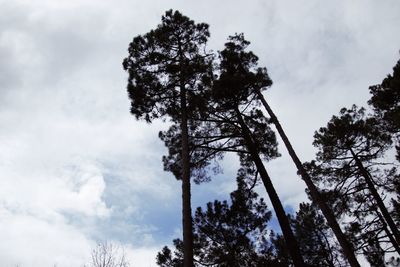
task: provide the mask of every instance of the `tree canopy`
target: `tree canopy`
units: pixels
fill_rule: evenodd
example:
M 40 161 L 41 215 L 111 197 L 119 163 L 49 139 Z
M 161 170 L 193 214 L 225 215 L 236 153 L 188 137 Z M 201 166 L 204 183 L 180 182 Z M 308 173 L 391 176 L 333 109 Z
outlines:
M 183 239 L 174 239 L 175 250 L 166 247 L 157 255 L 157 263 L 161 266 L 292 266 L 361 266 L 354 253 L 363 254 L 372 266 L 382 266 L 387 263 L 386 258 L 391 253 L 400 254 L 400 193 L 398 164 L 387 161 L 387 155 L 393 152 L 395 143 L 400 161 L 400 81 L 400 60 L 382 83 L 370 87 L 371 98 L 368 102 L 373 108 L 373 114 L 369 114 L 365 108 L 354 105 L 350 108 L 344 108 L 323 127 L 315 132 L 313 145 L 317 148 L 316 159 L 304 164 L 300 161 L 280 123 L 262 93 L 273 84 L 266 68 L 258 67 L 258 57 L 248 49 L 250 42 L 241 34 L 230 36 L 223 49 L 216 54 L 208 51 L 206 46 L 209 35 L 208 24 L 195 22 L 177 11 L 168 10 L 156 28 L 143 35 L 136 36 L 130 44 L 123 66 L 128 73 L 128 93 L 131 103 L 131 112 L 136 118 L 150 123 L 155 119 L 161 118 L 170 123 L 169 129 L 158 134 L 168 149 L 168 154 L 163 157 L 164 169 L 171 172 L 182 184 L 182 207 Z M 265 163 L 279 157 L 277 138 L 270 124 L 274 124 L 307 187 L 311 203 L 301 203 L 295 215 L 288 215 L 284 208 L 267 171 Z M 229 202 L 216 200 L 196 209 L 193 219 L 191 208 L 191 181 L 200 182 L 209 181 L 213 172 L 221 171 L 218 162 L 228 152 L 238 154 L 240 165 L 237 181 L 237 190 L 231 193 Z M 272 215 L 265 203 L 253 190 L 260 180 L 265 188 L 283 233 L 276 234 L 267 227 Z M 388 194 L 393 197 L 389 199 L 384 198 Z M 262 104 L 269 117 L 265 116 Z

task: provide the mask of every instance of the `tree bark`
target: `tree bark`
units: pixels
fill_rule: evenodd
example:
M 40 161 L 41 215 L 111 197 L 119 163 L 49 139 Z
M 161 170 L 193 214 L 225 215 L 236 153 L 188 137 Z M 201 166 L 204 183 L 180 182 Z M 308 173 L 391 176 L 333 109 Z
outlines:
M 292 230 L 287 216 L 278 195 L 266 170 L 257 150 L 252 138 L 251 133 L 244 121 L 238 109 L 236 109 L 237 118 L 241 127 L 243 136 L 245 140 L 246 145 L 255 164 L 259 173 L 272 204 L 279 222 L 285 241 L 287 248 L 295 266 L 297 267 L 301 267 L 305 266 L 297 241 L 295 238 Z
M 368 170 L 367 171 L 359 158 L 351 148 L 350 149 L 350 153 L 352 154 L 353 158 L 355 161 L 357 166 L 364 178 L 367 184 L 368 188 L 376 202 L 379 209 L 383 217 L 386 221 L 397 243 L 397 245 L 400 245 L 400 233 L 396 225 L 386 207 L 383 201 L 373 183 L 371 175 Z
M 192 221 L 191 198 L 190 164 L 189 140 L 188 125 L 187 106 L 186 91 L 184 77 L 184 56 L 182 52 L 180 39 L 178 40 L 179 48 L 179 58 L 180 76 L 179 81 L 181 112 L 181 133 L 182 151 L 181 155 L 182 165 L 182 214 L 183 236 L 184 267 L 194 267 L 193 252 L 193 230 Z
M 264 97 L 258 89 L 256 92 L 259 98 L 263 104 L 276 127 L 278 132 L 282 139 L 290 155 L 307 187 L 314 202 L 318 205 L 326 219 L 328 224 L 334 233 L 338 241 L 342 248 L 344 255 L 346 256 L 350 266 L 355 267 L 361 267 L 354 253 L 352 246 L 342 231 L 332 211 L 323 199 L 317 188 L 312 181 L 312 180 L 308 173 L 305 169 L 294 150 L 281 125 L 276 116 L 266 101 Z
M 193 267 L 193 239 L 192 222 L 191 199 L 190 169 L 190 161 L 188 139 L 188 123 L 186 107 L 186 91 L 183 84 L 180 89 L 181 89 L 181 110 L 182 114 L 181 119 L 182 149 L 182 155 L 181 153 L 182 161 L 182 212 L 183 234 L 184 267 Z

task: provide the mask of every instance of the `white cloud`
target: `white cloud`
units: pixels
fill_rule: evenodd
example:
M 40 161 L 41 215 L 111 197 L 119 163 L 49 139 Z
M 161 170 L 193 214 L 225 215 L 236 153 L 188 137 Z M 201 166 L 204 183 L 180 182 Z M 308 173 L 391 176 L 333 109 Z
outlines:
M 161 251 L 162 247 L 144 247 L 140 248 L 130 248 L 127 252 L 127 256 L 132 266 L 154 267 L 157 266 L 155 263 L 156 256 L 159 251 Z
M 39 177 L 39 174 L 22 172 L 22 173 L 3 172 L 6 176 L 2 180 L 2 186 L 0 191 L 2 202 L 5 206 L 10 207 L 42 217 L 48 217 L 51 219 L 55 214 L 56 218 L 60 213 L 66 212 L 71 213 L 78 213 L 84 216 L 96 216 L 101 217 L 109 215 L 110 211 L 101 199 L 105 186 L 104 180 L 98 169 L 90 165 L 86 165 L 75 173 L 67 173 L 61 174 L 58 178 L 55 174 L 42 172 Z M 16 184 L 19 187 L 15 188 Z
M 61 220 L 51 222 L 39 219 L 34 216 L 17 211 L 10 211 L 1 207 L 0 214 L 0 233 L 3 239 L 8 241 L 0 243 L 0 257 L 3 266 L 14 266 L 18 264 L 21 266 L 52 266 L 55 264 L 60 264 L 57 266 L 81 266 L 89 254 L 92 246 L 91 242 L 76 228 L 70 226 Z

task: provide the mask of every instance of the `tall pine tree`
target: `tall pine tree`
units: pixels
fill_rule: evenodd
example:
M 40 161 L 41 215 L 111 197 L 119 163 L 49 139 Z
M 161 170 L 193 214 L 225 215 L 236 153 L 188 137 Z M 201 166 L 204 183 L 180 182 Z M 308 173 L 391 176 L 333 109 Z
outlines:
M 280 122 L 270 106 L 262 93 L 263 89 L 264 90 L 272 84 L 262 87 L 258 87 L 254 88 L 253 94 L 260 100 L 267 112 L 270 117 L 271 121 L 275 126 L 279 134 L 282 139 L 287 150 L 304 182 L 305 182 L 312 200 L 316 203 L 321 210 L 326 219 L 328 224 L 333 231 L 349 262 L 351 266 L 355 267 L 360 266 L 354 253 L 354 250 L 341 229 L 332 211 L 320 193 L 306 169 L 304 167 L 293 147 L 290 142 Z M 260 68 L 257 70 L 261 72 L 265 70 Z
M 205 46 L 209 36 L 208 25 L 203 23 L 197 24 L 177 11 L 168 10 L 162 18 L 162 23 L 146 34 L 135 37 L 128 47 L 129 56 L 123 61 L 123 66 L 129 75 L 127 88 L 131 102 L 131 113 L 138 119 L 143 119 L 148 122 L 160 117 L 169 119 L 174 125 L 180 129 L 180 178 L 182 183 L 183 245 L 184 251 L 184 267 L 193 267 L 193 247 L 191 205 L 190 164 L 188 126 L 192 116 L 198 112 L 198 102 L 194 100 L 204 88 L 210 74 L 210 57 L 205 51 Z
M 219 75 L 214 84 L 212 92 L 213 106 L 211 116 L 217 123 L 222 136 L 229 136 L 229 139 L 224 144 L 230 147 L 240 147 L 240 150 L 247 152 L 238 152 L 242 165 L 251 170 L 253 164 L 256 170 L 259 174 L 270 199 L 276 214 L 291 257 L 295 266 L 302 266 L 304 265 L 298 244 L 294 236 L 284 209 L 262 160 L 262 159 L 269 160 L 277 156 L 276 139 L 268 124 L 268 121 L 257 107 L 257 103 L 252 93 L 257 88 L 268 87 L 272 82 L 269 77 L 265 68 L 257 68 L 257 64 L 258 58 L 251 52 L 244 51 L 250 43 L 244 39 L 243 34 L 231 36 L 225 45 L 225 49 L 220 52 Z

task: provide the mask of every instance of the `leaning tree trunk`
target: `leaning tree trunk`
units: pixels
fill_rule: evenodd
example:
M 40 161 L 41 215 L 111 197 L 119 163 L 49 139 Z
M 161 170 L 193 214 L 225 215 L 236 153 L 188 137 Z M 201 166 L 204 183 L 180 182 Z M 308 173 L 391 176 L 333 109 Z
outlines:
M 237 118 L 241 127 L 243 136 L 245 140 L 246 146 L 249 151 L 253 161 L 255 164 L 259 173 L 277 216 L 285 241 L 286 246 L 292 259 L 294 264 L 296 267 L 305 266 L 298 244 L 297 240 L 295 238 L 292 230 L 287 216 L 278 195 L 266 170 L 257 150 L 250 131 L 244 121 L 240 113 L 239 109 L 236 109 Z
M 258 89 L 256 92 L 259 98 L 263 104 L 276 127 L 278 132 L 282 139 L 290 155 L 307 187 L 314 202 L 318 205 L 326 219 L 328 224 L 334 233 L 338 241 L 342 248 L 344 254 L 347 258 L 349 263 L 352 267 L 361 267 L 355 255 L 354 250 L 347 238 L 342 231 L 332 211 L 323 199 L 317 188 L 308 173 L 305 169 L 294 150 L 281 125 L 276 116 L 273 112 L 270 106 L 269 106 L 261 92 Z
M 379 209 L 383 217 L 386 221 L 397 243 L 397 245 L 400 245 L 400 233 L 396 225 L 386 207 L 383 201 L 375 187 L 370 174 L 367 169 L 363 166 L 362 162 L 352 149 L 350 148 L 350 152 L 352 156 L 355 161 L 357 166 L 364 178 L 367 184 L 368 188 L 376 202 Z

